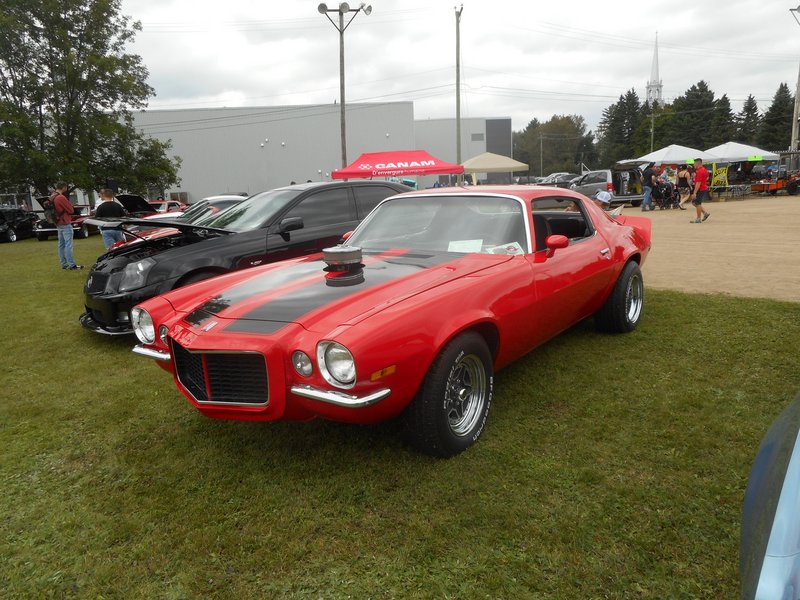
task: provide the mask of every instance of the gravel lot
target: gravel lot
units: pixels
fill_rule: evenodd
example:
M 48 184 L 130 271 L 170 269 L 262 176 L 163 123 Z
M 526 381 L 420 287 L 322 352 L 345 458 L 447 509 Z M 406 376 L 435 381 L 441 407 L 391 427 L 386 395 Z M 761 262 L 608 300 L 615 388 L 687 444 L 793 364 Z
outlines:
M 653 222 L 653 246 L 644 268 L 646 286 L 653 288 L 708 293 L 723 293 L 737 296 L 769 298 L 800 302 L 800 196 L 753 196 L 749 198 L 707 203 L 706 208 L 712 216 L 703 224 L 689 224 L 695 214 L 693 207 L 687 206 L 687 211 L 673 210 L 642 212 L 638 208 L 625 207 L 625 214 L 633 216 L 648 216 Z

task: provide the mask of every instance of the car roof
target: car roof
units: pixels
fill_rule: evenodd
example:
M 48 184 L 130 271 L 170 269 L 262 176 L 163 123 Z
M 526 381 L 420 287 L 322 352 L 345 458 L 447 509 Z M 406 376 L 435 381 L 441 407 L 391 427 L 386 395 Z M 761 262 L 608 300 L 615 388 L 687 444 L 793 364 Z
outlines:
M 482 185 L 476 186 L 437 188 L 430 188 L 403 193 L 399 197 L 405 197 L 435 195 L 446 195 L 450 196 L 457 195 L 464 196 L 487 195 L 499 195 L 516 197 L 525 200 L 532 200 L 537 198 L 553 196 L 555 194 L 577 199 L 586 199 L 586 196 L 564 188 L 531 185 L 527 186 L 513 185 Z

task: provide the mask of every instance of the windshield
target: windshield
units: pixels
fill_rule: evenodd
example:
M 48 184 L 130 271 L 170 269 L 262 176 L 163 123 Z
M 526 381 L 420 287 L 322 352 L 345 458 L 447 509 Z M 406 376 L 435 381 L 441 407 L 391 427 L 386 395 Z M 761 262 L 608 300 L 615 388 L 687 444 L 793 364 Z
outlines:
M 196 221 L 199 218 L 206 215 L 210 209 L 209 208 L 209 201 L 204 200 L 192 205 L 182 213 L 175 219 L 182 221 L 191 223 Z
M 521 254 L 528 251 L 528 245 L 522 204 L 514 199 L 488 196 L 436 196 L 404 197 L 386 201 L 373 211 L 349 239 L 347 245 L 361 247 L 368 250 L 387 250 L 395 248 L 404 248 L 412 250 L 466 253 Z
M 205 225 L 237 232 L 247 231 L 256 229 L 270 222 L 272 218 L 300 194 L 304 190 L 282 188 L 257 194 L 221 213 L 208 221 Z

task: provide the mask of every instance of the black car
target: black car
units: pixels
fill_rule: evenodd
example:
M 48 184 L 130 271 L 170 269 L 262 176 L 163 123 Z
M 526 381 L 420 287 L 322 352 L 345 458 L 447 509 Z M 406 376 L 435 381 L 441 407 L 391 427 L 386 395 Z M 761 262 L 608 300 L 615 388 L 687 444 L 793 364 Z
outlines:
M 0 241 L 13 242 L 19 239 L 32 236 L 34 232 L 34 225 L 38 218 L 34 213 L 18 208 L 12 208 L 0 207 Z
M 175 288 L 231 271 L 310 254 L 336 244 L 346 232 L 351 231 L 383 198 L 412 189 L 402 184 L 385 181 L 349 181 L 299 184 L 257 194 L 200 225 L 175 220 L 158 222 L 161 227 L 170 227 L 115 248 L 101 257 L 89 273 L 85 286 L 85 311 L 79 322 L 92 331 L 112 335 L 131 334 L 130 309 L 137 303 Z M 115 225 L 121 229 L 125 224 L 146 224 L 144 220 L 118 220 Z M 98 220 L 96 224 L 109 224 Z

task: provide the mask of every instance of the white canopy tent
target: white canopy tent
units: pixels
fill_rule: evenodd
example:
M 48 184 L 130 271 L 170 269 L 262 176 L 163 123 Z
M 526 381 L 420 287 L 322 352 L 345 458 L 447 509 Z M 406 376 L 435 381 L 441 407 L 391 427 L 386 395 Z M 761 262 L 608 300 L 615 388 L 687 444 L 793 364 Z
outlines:
M 673 144 L 637 158 L 637 160 L 646 163 L 652 162 L 658 165 L 667 164 L 685 164 L 699 158 L 706 162 L 712 162 L 719 161 L 719 157 L 712 153 L 689 147 Z
M 757 147 L 736 142 L 731 141 L 708 149 L 707 152 L 717 156 L 717 162 L 729 163 L 751 161 L 751 162 L 766 161 L 777 161 L 780 157 L 776 154 Z
M 506 156 L 486 152 L 469 159 L 462 163 L 465 173 L 507 173 L 528 170 L 529 166 Z

